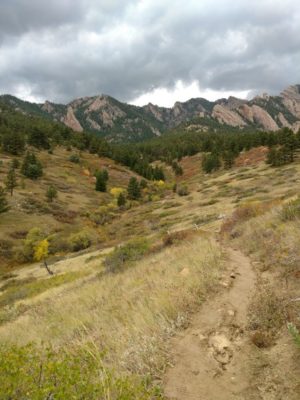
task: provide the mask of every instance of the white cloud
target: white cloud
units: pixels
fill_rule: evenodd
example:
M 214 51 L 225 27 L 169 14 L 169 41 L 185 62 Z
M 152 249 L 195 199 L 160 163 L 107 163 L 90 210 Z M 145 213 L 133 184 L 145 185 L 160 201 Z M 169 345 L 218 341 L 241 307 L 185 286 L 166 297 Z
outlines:
M 197 82 L 195 81 L 190 84 L 186 85 L 181 81 L 179 79 L 173 89 L 162 88 L 158 88 L 151 91 L 140 96 L 132 101 L 131 100 L 131 104 L 141 106 L 150 103 L 161 106 L 168 107 L 172 107 L 176 101 L 183 102 L 193 98 L 201 97 L 211 101 L 214 101 L 221 98 L 226 98 L 230 96 L 233 96 L 245 99 L 248 97 L 249 91 L 221 91 L 209 89 L 200 89 Z
M 105 93 L 124 101 L 140 104 L 151 102 L 170 106 L 177 100 L 184 101 L 191 97 L 205 97 L 213 99 L 231 94 L 244 98 L 248 92 L 267 91 L 275 93 L 291 83 L 300 83 L 300 10 L 298 0 L 256 0 L 250 1 L 212 0 L 170 0 L 56 0 L 45 2 L 38 0 L 9 0 L 0 10 L 0 87 L 3 93 L 20 94 L 20 87 L 26 88 L 29 98 L 48 99 L 52 101 L 67 102 L 76 97 Z

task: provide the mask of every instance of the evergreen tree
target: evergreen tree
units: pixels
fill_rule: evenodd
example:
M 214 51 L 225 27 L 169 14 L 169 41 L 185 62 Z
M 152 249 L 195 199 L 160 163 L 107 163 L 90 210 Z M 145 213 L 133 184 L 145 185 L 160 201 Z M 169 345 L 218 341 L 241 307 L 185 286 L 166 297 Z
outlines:
M 143 178 L 140 182 L 140 188 L 143 189 L 147 187 L 148 185 L 147 181 L 144 179 Z
M 181 166 L 175 161 L 173 161 L 171 167 L 172 165 L 172 168 L 176 176 L 179 176 L 183 175 L 183 170 Z
M 90 143 L 89 150 L 89 151 L 91 154 L 95 154 L 98 153 L 99 149 L 99 142 L 97 137 L 95 137 L 97 136 L 93 137 Z
M 109 175 L 107 169 L 103 169 L 101 172 L 101 173 L 103 176 L 103 177 L 106 181 L 107 182 L 109 178 Z
M 136 178 L 135 177 L 131 177 L 129 182 L 127 190 L 129 199 L 136 200 L 140 198 L 141 196 L 140 186 Z
M 24 137 L 20 134 L 16 132 L 8 132 L 3 136 L 2 141 L 2 146 L 4 151 L 11 154 L 15 155 L 19 155 L 23 153 L 25 148 L 25 142 Z
M 156 166 L 153 171 L 153 179 L 156 180 L 165 180 L 164 172 L 163 171 L 161 167 Z
M 17 180 L 15 170 L 13 167 L 11 167 L 8 172 L 6 178 L 5 184 L 7 189 L 10 193 L 11 197 L 13 195 L 13 191 L 14 189 L 17 185 Z
M 6 198 L 6 194 L 4 188 L 0 186 L 0 213 L 3 213 L 7 211 L 9 207 L 8 208 L 8 203 Z
M 52 202 L 56 197 L 57 199 L 57 189 L 52 185 L 50 185 L 47 190 L 46 195 L 47 198 L 49 202 Z
M 105 176 L 100 172 L 96 174 L 96 179 L 95 190 L 98 191 L 102 192 L 106 192 L 107 188 L 107 180 Z
M 282 144 L 282 149 L 285 160 L 285 163 L 292 162 L 294 161 L 294 153 L 298 145 L 296 136 L 291 129 L 287 128 L 284 128 L 281 132 L 279 137 L 280 141 L 280 144 Z
M 28 137 L 28 144 L 29 144 L 37 148 L 47 149 L 51 148 L 50 147 L 49 141 L 47 135 L 43 129 L 39 129 L 38 127 L 33 127 Z
M 14 158 L 11 162 L 11 167 L 15 169 L 18 169 L 20 167 L 20 163 L 18 159 Z
M 219 157 L 214 153 L 212 153 L 208 155 L 203 156 L 202 165 L 203 170 L 207 173 L 210 173 L 214 171 L 219 169 L 221 165 Z
M 227 169 L 233 168 L 232 167 L 234 163 L 235 155 L 233 151 L 229 150 L 228 150 L 223 153 L 224 167 Z
M 118 197 L 117 200 L 117 205 L 120 207 L 125 206 L 126 202 L 126 199 L 124 194 L 122 193 L 124 192 L 121 192 Z
M 40 162 L 36 157 L 34 153 L 31 153 L 27 152 L 23 161 L 21 169 L 21 173 L 25 176 L 31 179 L 36 179 L 41 176 L 42 176 L 43 172 L 43 170 L 42 166 Z

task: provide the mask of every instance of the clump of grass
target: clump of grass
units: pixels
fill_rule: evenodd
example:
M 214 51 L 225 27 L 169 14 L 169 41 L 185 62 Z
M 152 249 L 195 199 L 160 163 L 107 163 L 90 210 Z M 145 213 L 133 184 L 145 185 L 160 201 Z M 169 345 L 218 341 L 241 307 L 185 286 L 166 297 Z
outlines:
M 256 330 L 251 336 L 251 340 L 254 345 L 259 348 L 267 348 L 271 346 L 274 342 L 274 340 L 271 334 L 268 332 L 260 330 Z
M 283 305 L 283 301 L 269 285 L 262 285 L 259 289 L 259 293 L 255 295 L 250 308 L 249 319 L 249 328 L 254 331 L 252 338 L 253 343 L 260 347 L 267 347 L 271 345 L 279 330 L 285 322 L 285 319 Z
M 165 211 L 159 214 L 158 216 L 159 218 L 163 218 L 177 214 L 177 211 L 173 210 L 171 211 Z
M 23 347 L 11 346 L 0 346 L 0 397 L 10 399 L 28 398 L 33 399 L 84 399 L 95 400 L 102 399 L 107 400 L 112 399 L 129 400 L 156 399 L 160 398 L 160 389 L 153 387 L 147 387 L 144 381 L 135 376 L 118 376 L 111 370 L 103 366 L 101 355 L 92 343 L 84 348 L 76 348 L 68 351 L 64 349 L 57 351 L 50 347 L 42 350 L 31 344 Z
M 205 201 L 199 203 L 199 206 L 202 207 L 212 205 L 217 203 L 218 201 L 219 203 L 219 199 L 218 198 L 215 198 Z
M 177 194 L 180 196 L 188 196 L 189 194 L 188 188 L 185 184 L 184 186 L 180 186 L 177 190 Z
M 280 216 L 282 221 L 291 221 L 296 219 L 300 217 L 300 197 L 298 197 L 295 199 L 290 201 L 284 205 L 283 206 L 280 212 Z
M 217 214 L 213 213 L 212 214 L 208 214 L 200 216 L 197 216 L 197 217 L 193 219 L 193 223 L 197 225 L 203 225 L 216 220 L 218 218 Z
M 183 230 L 179 231 L 171 232 L 165 235 L 164 236 L 162 240 L 164 246 L 171 246 L 175 244 L 178 244 L 188 238 L 188 236 L 191 236 L 191 232 L 186 230 Z
M 91 246 L 92 241 L 91 240 L 89 233 L 85 231 L 81 231 L 79 232 L 74 234 L 70 237 L 69 242 L 72 250 L 76 252 L 82 250 L 83 250 Z
M 104 264 L 105 268 L 107 272 L 115 273 L 124 270 L 125 267 L 129 265 L 130 262 L 136 261 L 142 258 L 149 248 L 149 243 L 144 237 L 139 239 L 134 239 L 125 244 L 118 247 L 113 250 L 114 251 L 105 257 Z
M 299 331 L 296 326 L 292 323 L 288 323 L 288 328 L 289 332 L 293 338 L 294 341 L 297 347 L 300 349 L 300 335 Z
M 13 304 L 18 301 L 36 296 L 37 295 L 50 289 L 76 280 L 87 275 L 87 271 L 76 271 L 54 276 L 50 278 L 46 279 L 38 280 L 34 279 L 19 280 L 15 280 L 12 282 L 7 284 L 6 288 L 0 296 L 0 306 L 2 307 Z
M 270 210 L 274 204 L 274 202 L 252 202 L 250 203 L 246 203 L 237 207 L 231 216 L 225 220 L 221 227 L 220 231 L 221 235 L 225 235 L 230 234 L 236 237 L 238 233 L 232 232 L 237 225 L 263 214 Z

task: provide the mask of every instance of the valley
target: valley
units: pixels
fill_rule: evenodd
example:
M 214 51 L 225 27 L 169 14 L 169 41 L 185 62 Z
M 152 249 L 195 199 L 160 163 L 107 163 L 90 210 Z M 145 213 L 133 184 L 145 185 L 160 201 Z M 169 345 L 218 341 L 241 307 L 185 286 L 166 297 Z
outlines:
M 280 399 L 282 393 L 293 400 L 298 396 L 298 383 L 297 349 L 284 321 L 298 325 L 297 296 L 299 282 L 291 277 L 298 272 L 298 215 L 281 220 L 281 210 L 297 199 L 300 176 L 300 159 L 296 151 L 294 163 L 274 169 L 265 163 L 260 147 L 240 154 L 232 168 L 205 174 L 201 168 L 202 154 L 184 157 L 180 162 L 184 173 L 176 178 L 170 166 L 162 164 L 166 177 L 165 183 L 149 182 L 140 201 L 130 201 L 125 208 L 118 208 L 111 188 L 126 189 L 130 177 L 138 175 L 109 159 L 81 151 L 79 165 L 69 161 L 70 151 L 57 147 L 53 152 L 39 151 L 38 156 L 44 167 L 44 176 L 37 181 L 26 180 L 9 200 L 10 210 L 1 215 L 1 242 L 10 241 L 12 255 L 23 251 L 25 233 L 34 227 L 42 227 L 53 252 L 47 260 L 54 275 L 50 276 L 40 262 L 19 265 L 2 252 L 3 266 L 1 285 L 0 341 L 3 345 L 0 356 L 11 369 L 17 357 L 21 366 L 20 373 L 12 380 L 2 371 L 9 386 L 1 384 L 3 392 L 9 392 L 14 399 L 23 386 L 38 398 L 45 385 L 54 393 L 59 393 L 52 384 L 59 379 L 63 398 L 67 395 L 97 397 L 100 392 L 102 398 L 147 399 L 153 398 L 198 399 L 197 385 L 205 379 L 203 388 L 206 398 L 215 398 L 215 383 L 228 392 L 227 399 Z M 216 350 L 221 358 L 229 351 L 232 364 L 209 364 L 198 365 L 203 355 L 192 348 L 206 344 L 206 331 L 219 337 L 229 332 L 234 348 Z M 93 358 L 81 365 L 92 380 L 73 390 L 71 383 L 77 373 L 72 357 L 82 351 Z M 95 181 L 92 170 L 106 168 L 109 172 L 109 182 L 106 194 L 94 191 Z M 92 239 L 88 247 L 72 254 L 67 239 L 83 231 Z M 243 268 L 242 255 L 233 256 L 236 264 L 231 264 L 232 246 L 250 255 L 247 268 L 253 271 L 250 283 Z M 279 297 L 289 308 L 279 312 L 278 321 L 264 322 L 260 313 L 274 313 L 274 306 L 279 308 Z M 275 359 L 279 366 L 286 362 L 291 375 L 283 381 L 279 379 L 275 367 Z M 58 198 L 48 203 L 44 193 L 50 183 L 58 189 Z M 253 298 L 261 296 L 262 309 L 255 314 L 258 321 L 251 321 Z M 12 156 L 2 156 L 1 175 L 4 181 Z M 100 210 L 112 216 L 99 223 L 90 216 Z M 197 363 L 188 359 L 182 368 L 180 351 L 199 357 Z M 35 382 L 38 373 L 36 360 L 41 358 L 44 370 L 39 386 Z M 174 182 L 188 190 L 183 197 L 173 191 Z M 70 373 L 62 379 L 57 363 L 68 366 Z M 176 367 L 184 380 L 186 389 L 180 388 Z M 244 288 L 235 295 L 240 279 L 246 279 Z M 50 356 L 46 354 L 45 343 L 52 348 Z M 207 313 L 212 317 L 212 326 L 205 320 Z M 269 234 L 264 224 L 275 226 Z M 213 319 L 220 311 L 225 319 Z M 50 369 L 47 360 L 51 360 L 56 369 Z M 16 356 L 16 344 L 22 353 Z M 231 310 L 235 316 L 225 317 Z M 279 253 L 275 257 L 273 245 Z M 208 371 L 202 376 L 201 368 Z M 242 362 L 244 370 L 239 371 Z

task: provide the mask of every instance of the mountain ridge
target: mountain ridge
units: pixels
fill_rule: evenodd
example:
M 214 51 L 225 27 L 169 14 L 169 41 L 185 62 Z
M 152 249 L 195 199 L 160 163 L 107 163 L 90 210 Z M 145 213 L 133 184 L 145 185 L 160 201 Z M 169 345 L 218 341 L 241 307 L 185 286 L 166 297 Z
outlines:
M 37 115 L 61 122 L 75 131 L 91 131 L 112 141 L 118 142 L 127 141 L 140 141 L 161 135 L 170 130 L 179 127 L 183 122 L 187 130 L 192 126 L 195 131 L 207 130 L 206 122 L 208 118 L 214 122 L 215 130 L 225 125 L 241 129 L 252 128 L 270 131 L 274 131 L 283 127 L 288 127 L 297 132 L 300 128 L 300 84 L 286 87 L 278 96 L 272 96 L 265 93 L 250 100 L 240 99 L 232 96 L 214 101 L 210 101 L 204 98 L 192 98 L 184 102 L 175 102 L 173 107 L 162 107 L 149 103 L 143 106 L 137 106 L 121 102 L 109 95 L 87 96 L 75 99 L 65 105 L 47 101 L 41 104 L 24 101 L 10 95 L 0 95 L 1 100 L 12 105 L 15 109 L 24 113 Z M 196 125 L 193 120 L 197 120 Z

